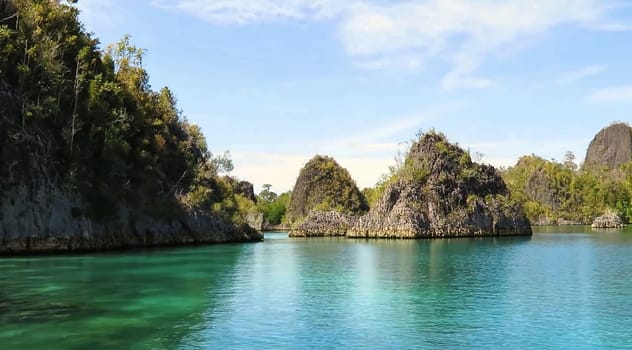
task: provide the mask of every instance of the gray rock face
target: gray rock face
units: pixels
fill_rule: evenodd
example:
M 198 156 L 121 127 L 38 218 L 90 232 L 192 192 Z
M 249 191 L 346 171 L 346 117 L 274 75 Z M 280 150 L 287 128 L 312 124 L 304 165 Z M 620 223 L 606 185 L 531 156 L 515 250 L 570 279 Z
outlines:
M 80 210 L 85 204 L 79 198 L 51 184 L 45 184 L 38 187 L 28 187 L 22 184 L 5 193 L 0 203 L 0 255 L 51 252 L 100 250 L 139 247 L 231 242 L 259 241 L 263 239 L 262 235 L 249 227 L 237 227 L 205 213 L 197 212 L 182 213 L 158 219 L 143 215 L 136 215 L 127 208 L 120 208 L 117 218 L 106 223 L 100 223 L 81 215 Z
M 247 222 L 249 226 L 258 231 L 262 231 L 264 228 L 264 218 L 263 213 L 255 212 L 257 213 L 248 213 L 246 216 L 246 222 Z
M 241 181 L 236 179 L 229 176 L 225 176 L 224 179 L 226 182 L 230 183 L 234 190 L 235 194 L 239 194 L 244 196 L 245 198 L 257 203 L 257 199 L 254 192 L 254 188 L 253 184 L 247 181 Z
M 410 239 L 425 238 L 530 235 L 531 231 L 530 224 L 518 206 L 510 205 L 503 202 L 504 198 L 500 197 L 492 198 L 487 200 L 478 198 L 451 210 L 447 213 L 442 213 L 445 203 L 431 199 L 416 186 L 402 182 L 397 182 L 388 188 L 384 195 L 367 215 L 360 217 L 348 231 L 346 236 L 354 238 L 405 238 Z
M 622 228 L 625 226 L 621 218 L 617 214 L 609 213 L 602 216 L 596 218 L 593 222 L 591 226 L 593 228 L 613 229 Z
M 289 235 L 291 237 L 302 237 L 325 236 L 345 236 L 350 227 L 354 225 L 358 218 L 354 216 L 334 211 L 329 211 L 325 212 L 319 211 L 312 211 L 305 220 L 294 228 Z
M 367 215 L 360 217 L 347 232 L 347 237 L 396 238 L 417 238 L 483 236 L 532 235 L 530 223 L 519 206 L 509 201 L 507 187 L 494 167 L 472 163 L 469 156 L 457 146 L 449 143 L 443 134 L 431 132 L 421 136 L 419 141 L 413 144 L 397 179 L 387 187 L 382 196 Z
M 525 190 L 530 199 L 556 210 L 560 209 L 561 203 L 558 202 L 560 197 L 554 190 L 554 180 L 542 169 L 538 169 L 529 176 L 527 181 Z
M 602 168 L 617 169 L 619 165 L 632 161 L 632 128 L 626 123 L 616 123 L 601 130 L 590 143 L 582 169 L 588 170 Z

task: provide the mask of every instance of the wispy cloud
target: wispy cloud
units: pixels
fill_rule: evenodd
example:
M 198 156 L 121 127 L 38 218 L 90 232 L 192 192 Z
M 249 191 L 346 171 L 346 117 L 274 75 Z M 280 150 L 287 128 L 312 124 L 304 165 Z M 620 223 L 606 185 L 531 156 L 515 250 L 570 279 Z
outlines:
M 232 155 L 235 165 L 234 175 L 254 182 L 257 187 L 265 183 L 270 183 L 276 191 L 285 191 L 292 188 L 300 169 L 313 155 L 318 154 L 333 156 L 342 166 L 347 168 L 360 187 L 373 186 L 383 174 L 388 171 L 388 167 L 394 164 L 394 157 L 407 146 L 401 141 L 411 137 L 421 128 L 434 119 L 442 115 L 443 111 L 430 109 L 427 113 L 391 119 L 388 123 L 368 127 L 362 130 L 350 132 L 347 136 L 340 138 L 327 138 L 301 142 L 287 147 L 289 151 L 279 154 L 234 151 Z
M 319 19 L 333 17 L 345 8 L 344 2 L 335 0 L 153 0 L 154 5 L 166 8 L 173 8 L 216 24 L 243 24 L 255 22 L 267 22 L 281 20 Z
M 495 85 L 492 79 L 475 75 L 476 70 L 495 52 L 502 51 L 526 37 L 542 34 L 556 26 L 566 24 L 596 23 L 603 16 L 605 9 L 599 2 L 591 0 L 569 0 L 531 1 L 513 0 L 500 2 L 492 0 L 471 1 L 467 0 L 432 0 L 428 1 L 408 1 L 378 4 L 362 3 L 352 6 L 348 16 L 341 25 L 339 35 L 348 54 L 353 57 L 389 57 L 403 53 L 417 55 L 422 61 L 435 60 L 447 60 L 453 65 L 441 82 L 444 89 L 489 87 Z
M 338 23 L 338 37 L 347 53 L 359 68 L 371 70 L 409 69 L 418 70 L 423 63 L 434 60 L 446 61 L 453 67 L 442 77 L 441 86 L 448 90 L 462 88 L 484 88 L 497 85 L 492 78 L 477 76 L 476 71 L 492 55 L 509 50 L 529 37 L 544 34 L 554 27 L 566 24 L 575 25 L 594 30 L 627 30 L 631 27 L 612 21 L 607 16 L 619 6 L 615 1 L 581 0 L 558 0 L 536 1 L 512 0 L 501 1 L 493 0 L 418 0 L 381 1 L 375 0 L 341 1 L 336 0 L 154 0 L 154 4 L 181 11 L 216 24 L 243 24 L 284 20 L 308 20 L 335 19 Z
M 308 159 L 305 155 L 295 154 L 273 154 L 258 152 L 242 152 L 236 151 L 231 154 L 235 168 L 233 175 L 239 178 L 248 180 L 254 183 L 256 191 L 260 191 L 262 184 L 271 184 L 273 191 L 284 192 L 292 188 L 298 175 L 298 172 Z
M 256 192 L 260 190 L 263 184 L 271 184 L 274 192 L 283 192 L 292 189 L 301 168 L 314 154 L 302 155 L 289 153 L 272 155 L 267 153 L 235 152 L 231 155 L 235 165 L 234 176 L 254 182 Z M 359 156 L 340 156 L 336 154 L 328 154 L 334 157 L 341 166 L 347 169 L 360 188 L 374 186 L 382 174 L 387 171 L 389 166 L 393 164 L 393 158 L 386 156 L 363 157 Z
M 594 103 L 632 103 L 632 85 L 625 85 L 621 86 L 617 86 L 605 88 L 596 91 L 591 94 L 588 98 L 589 102 Z
M 590 66 L 585 66 L 571 71 L 564 74 L 557 79 L 558 84 L 571 84 L 586 78 L 597 75 L 607 70 L 607 67 L 600 65 L 588 65 Z
M 79 1 L 76 6 L 80 11 L 82 22 L 84 22 L 88 30 L 94 32 L 101 31 L 105 28 L 112 28 L 121 21 L 122 14 L 119 9 L 122 4 L 118 3 L 120 1 L 114 0 L 91 0 L 87 1 Z
M 612 32 L 623 32 L 632 31 L 632 24 L 628 24 L 613 22 L 609 22 L 611 23 L 603 23 L 591 24 L 587 26 L 588 29 L 597 31 Z

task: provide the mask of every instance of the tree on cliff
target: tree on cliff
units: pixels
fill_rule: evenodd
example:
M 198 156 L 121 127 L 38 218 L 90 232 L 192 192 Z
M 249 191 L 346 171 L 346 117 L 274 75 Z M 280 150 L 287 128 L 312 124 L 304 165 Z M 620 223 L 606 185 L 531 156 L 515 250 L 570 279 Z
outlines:
M 152 91 L 143 62 L 145 51 L 133 45 L 128 35 L 102 52 L 98 46 L 98 40 L 84 30 L 72 1 L 30 0 L 2 0 L 0 4 L 0 95 L 2 102 L 0 121 L 0 188 L 6 189 L 31 180 L 40 170 L 63 187 L 80 194 L 89 205 L 79 209 L 79 214 L 104 220 L 116 215 L 119 204 L 123 203 L 136 208 L 171 208 L 177 199 L 191 207 L 204 207 L 207 211 L 215 204 L 224 202 L 233 194 L 216 174 L 221 171 L 233 170 L 228 152 L 215 158 L 209 151 L 200 129 L 187 121 L 178 108 L 175 96 L 167 87 Z
M 271 184 L 264 184 L 261 191 L 257 197 L 258 199 L 257 204 L 261 212 L 263 213 L 265 222 L 272 225 L 278 225 L 283 222 L 291 197 L 291 192 L 286 192 L 279 195 L 272 191 L 271 190 Z

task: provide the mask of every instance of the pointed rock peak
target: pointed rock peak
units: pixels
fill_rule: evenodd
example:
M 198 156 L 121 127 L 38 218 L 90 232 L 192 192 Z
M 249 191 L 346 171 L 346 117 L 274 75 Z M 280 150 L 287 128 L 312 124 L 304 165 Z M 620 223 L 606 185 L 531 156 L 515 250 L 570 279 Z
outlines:
M 618 122 L 611 125 L 601 130 L 593 139 L 589 145 L 583 167 L 584 170 L 597 170 L 606 168 L 611 170 L 616 169 L 622 164 L 632 161 L 632 128 L 628 123 Z
M 288 209 L 288 218 L 292 221 L 298 221 L 304 218 L 312 211 L 334 211 L 353 215 L 365 213 L 369 209 L 366 200 L 347 170 L 341 166 L 332 158 L 328 156 L 316 155 L 306 163 L 300 172 L 293 190 L 291 199 Z

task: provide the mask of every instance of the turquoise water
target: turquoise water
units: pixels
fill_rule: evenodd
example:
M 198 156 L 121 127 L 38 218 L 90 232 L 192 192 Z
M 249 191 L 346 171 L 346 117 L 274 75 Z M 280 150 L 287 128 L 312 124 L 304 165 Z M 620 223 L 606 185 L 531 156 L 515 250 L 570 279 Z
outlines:
M 347 349 L 415 349 L 426 348 L 481 349 L 499 348 L 566 349 L 624 348 L 632 346 L 632 231 L 591 232 L 583 227 L 563 229 L 539 228 L 533 237 L 405 241 L 350 240 L 341 238 L 288 239 L 285 233 L 267 233 L 264 243 L 199 247 L 77 256 L 0 259 L 0 349 Z

